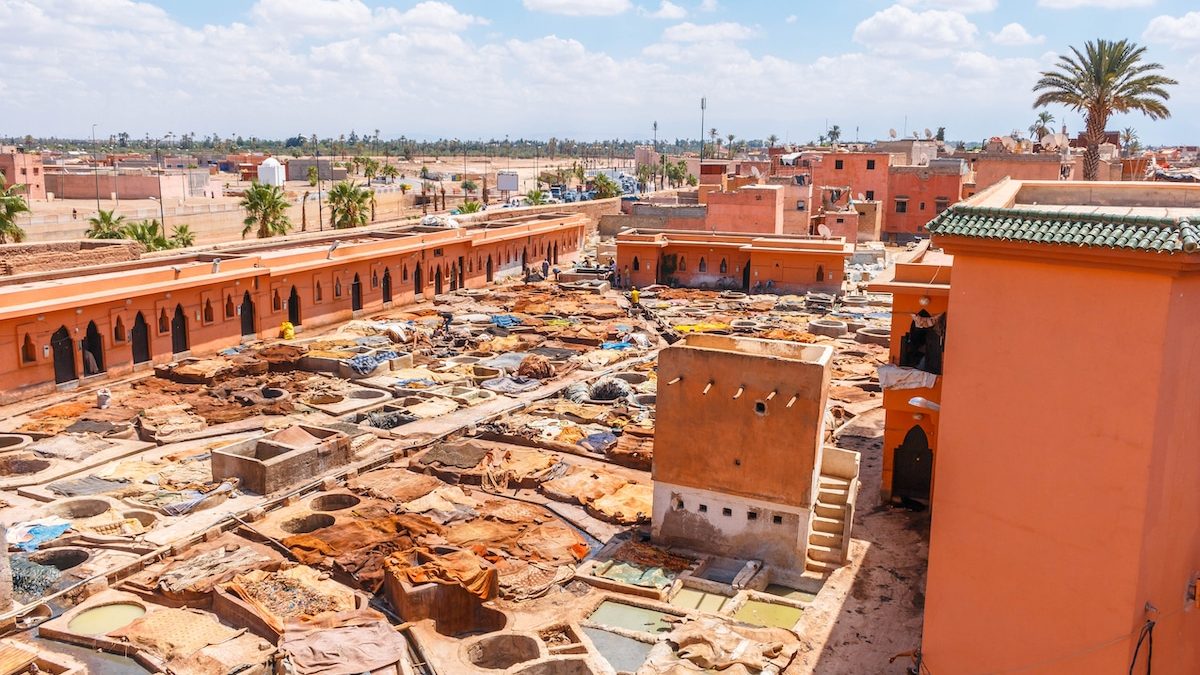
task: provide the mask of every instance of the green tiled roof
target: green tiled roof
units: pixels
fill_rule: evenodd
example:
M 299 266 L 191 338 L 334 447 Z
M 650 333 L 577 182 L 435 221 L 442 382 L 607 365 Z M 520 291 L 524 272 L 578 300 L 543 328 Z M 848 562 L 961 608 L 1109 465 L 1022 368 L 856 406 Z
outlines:
M 1089 214 L 1046 211 L 955 206 L 936 216 L 926 227 L 935 235 L 971 237 L 996 240 L 1120 249 L 1162 253 L 1194 253 L 1200 250 L 1200 212 L 1193 218 L 1163 218 L 1148 216 L 1130 216 L 1110 214 Z

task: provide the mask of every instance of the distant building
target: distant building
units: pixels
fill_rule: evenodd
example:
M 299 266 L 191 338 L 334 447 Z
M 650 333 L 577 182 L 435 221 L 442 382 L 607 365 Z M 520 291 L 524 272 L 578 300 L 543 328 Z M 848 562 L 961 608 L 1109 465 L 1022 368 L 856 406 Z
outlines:
M 263 161 L 257 168 L 257 180 L 260 184 L 282 187 L 286 180 L 285 169 L 276 158 L 271 157 Z
M 8 146 L 0 147 L 0 172 L 4 177 L 5 184 L 10 185 L 20 184 L 25 186 L 21 192 L 30 200 L 46 200 L 46 194 L 43 162 L 40 153 L 27 153 L 18 151 L 16 147 Z
M 318 167 L 318 175 L 320 180 L 324 181 L 335 180 L 333 181 L 343 180 L 348 176 L 345 167 L 335 166 L 333 160 L 326 158 L 293 158 L 286 161 L 286 178 L 290 181 L 308 181 L 308 169 L 313 166 Z

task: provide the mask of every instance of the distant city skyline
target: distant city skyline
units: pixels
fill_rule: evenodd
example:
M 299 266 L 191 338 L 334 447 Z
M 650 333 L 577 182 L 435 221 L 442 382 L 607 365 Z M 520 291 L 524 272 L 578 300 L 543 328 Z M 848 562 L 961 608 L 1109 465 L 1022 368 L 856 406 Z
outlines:
M 947 139 L 973 141 L 1028 128 L 1036 115 L 1030 86 L 1068 48 L 1098 37 L 1135 40 L 1181 84 L 1171 90 L 1172 119 L 1156 122 L 1136 115 L 1115 117 L 1109 128 L 1134 127 L 1144 144 L 1200 143 L 1200 11 L 1184 0 L 868 0 L 850 3 L 798 3 L 781 0 L 543 0 L 368 2 L 358 0 L 156 1 L 106 0 L 0 0 L 0 27 L 6 39 L 0 54 L 0 136 L 87 138 L 94 122 L 98 136 L 183 134 L 283 138 L 299 133 L 333 137 L 354 131 L 390 138 L 649 138 L 656 120 L 659 138 L 696 138 L 701 132 L 699 97 L 708 97 L 704 127 L 745 140 L 777 135 L 781 142 L 807 142 L 837 123 L 845 140 L 886 138 L 889 128 L 911 133 L 945 126 Z M 1080 114 L 1050 108 L 1073 136 L 1083 128 Z

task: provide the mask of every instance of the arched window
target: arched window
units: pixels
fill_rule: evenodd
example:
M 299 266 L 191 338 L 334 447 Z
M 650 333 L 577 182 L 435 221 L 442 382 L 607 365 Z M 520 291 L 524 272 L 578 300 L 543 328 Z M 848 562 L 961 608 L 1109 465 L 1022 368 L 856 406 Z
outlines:
M 36 360 L 36 349 L 31 337 L 28 333 L 26 333 L 22 344 L 21 351 L 22 363 L 34 363 Z
M 272 308 L 274 312 L 278 312 L 282 310 L 282 301 L 278 289 L 273 292 L 272 301 Z
M 685 256 L 680 256 L 679 260 L 678 269 L 681 271 L 686 271 L 686 260 Z
M 342 284 L 339 277 L 338 279 L 335 279 L 335 285 L 334 290 L 335 298 L 339 298 L 342 297 Z
M 158 320 L 158 332 L 161 334 L 165 334 L 169 332 L 170 328 L 170 321 L 164 307 L 164 309 L 160 310 L 160 314 Z
M 206 323 L 210 323 L 214 321 L 214 312 L 211 301 L 210 299 L 206 299 L 203 310 L 203 321 Z
M 126 341 L 126 331 L 122 319 L 118 316 L 114 322 L 113 335 L 113 343 L 122 343 Z
M 639 258 L 635 256 L 633 259 L 632 268 L 635 272 L 640 270 L 640 263 Z
M 317 281 L 315 285 L 315 301 L 320 303 L 323 299 L 323 291 L 321 282 Z
M 235 316 L 235 306 L 233 301 L 232 296 L 227 294 L 225 303 L 224 308 L 224 315 L 226 319 L 231 318 Z
M 825 275 L 824 270 L 822 265 L 818 265 L 816 271 L 816 281 L 824 281 Z
M 707 272 L 707 265 L 705 257 L 701 257 L 698 266 L 698 271 L 702 273 Z
M 371 288 L 377 288 L 379 284 L 379 279 L 377 271 L 372 271 L 371 282 Z
M 469 258 L 468 257 L 467 262 L 468 272 L 473 272 L 473 270 L 474 260 Z
M 409 278 L 409 274 L 407 264 L 404 264 L 402 268 L 402 280 L 406 282 Z
M 727 273 L 728 267 L 726 259 L 722 258 L 720 265 L 720 273 L 723 274 Z

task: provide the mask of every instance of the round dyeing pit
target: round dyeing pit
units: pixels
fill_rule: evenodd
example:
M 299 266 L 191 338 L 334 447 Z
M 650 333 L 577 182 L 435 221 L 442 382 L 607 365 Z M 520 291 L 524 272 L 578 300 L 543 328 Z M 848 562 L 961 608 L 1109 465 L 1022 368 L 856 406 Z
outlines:
M 586 660 L 578 658 L 571 658 L 546 661 L 530 665 L 517 671 L 513 675 L 594 675 L 594 671 Z
M 146 613 L 145 607 L 136 603 L 125 602 L 101 605 L 84 610 L 70 620 L 68 630 L 73 633 L 83 635 L 102 635 L 123 628 L 142 616 Z
M 346 494 L 332 494 L 316 497 L 310 503 L 310 508 L 315 511 L 327 512 L 332 511 L 338 511 L 356 506 L 361 502 L 360 498 L 354 495 Z
M 33 442 L 31 437 L 19 434 L 0 434 L 0 452 L 6 452 L 19 449 Z
M 334 517 L 325 513 L 314 513 L 288 520 L 281 524 L 280 528 L 291 534 L 306 534 L 332 525 L 336 522 Z
M 841 299 L 842 305 L 855 306 L 862 306 L 867 305 L 869 301 L 867 297 L 861 296 L 847 296 Z
M 371 389 L 359 389 L 353 391 L 348 394 L 348 398 L 359 400 L 372 400 L 384 398 L 388 396 L 387 392 Z
M 866 327 L 858 330 L 855 335 L 855 339 L 861 343 L 875 344 L 886 347 L 890 345 L 890 330 L 883 328 Z
M 77 499 L 62 502 L 49 507 L 49 513 L 71 520 L 90 518 L 103 514 L 111 509 L 109 502 L 98 499 Z
M 30 456 L 16 457 L 10 456 L 0 457 L 0 476 L 14 476 L 35 474 L 50 467 L 50 460 L 40 459 Z
M 634 400 L 637 405 L 643 407 L 654 407 L 656 404 L 656 394 L 639 394 L 634 397 Z
M 290 393 L 283 389 L 274 387 L 263 387 L 261 390 L 261 394 L 264 400 L 269 401 L 290 398 Z
M 648 376 L 644 373 L 632 372 L 620 372 L 614 374 L 613 377 L 624 381 L 632 385 L 642 384 L 648 380 Z
M 47 549 L 34 553 L 29 556 L 30 561 L 40 565 L 53 567 L 62 572 L 73 568 L 88 560 L 90 555 L 86 550 L 79 548 L 64 548 Z
M 517 664 L 535 659 L 540 656 L 538 640 L 529 636 L 510 634 L 502 634 L 482 638 L 466 648 L 467 659 L 477 667 L 498 670 L 505 669 Z
M 807 326 L 808 332 L 816 335 L 820 335 L 832 337 L 839 337 L 847 332 L 847 326 L 845 322 L 833 320 L 826 320 L 823 319 L 810 321 Z

